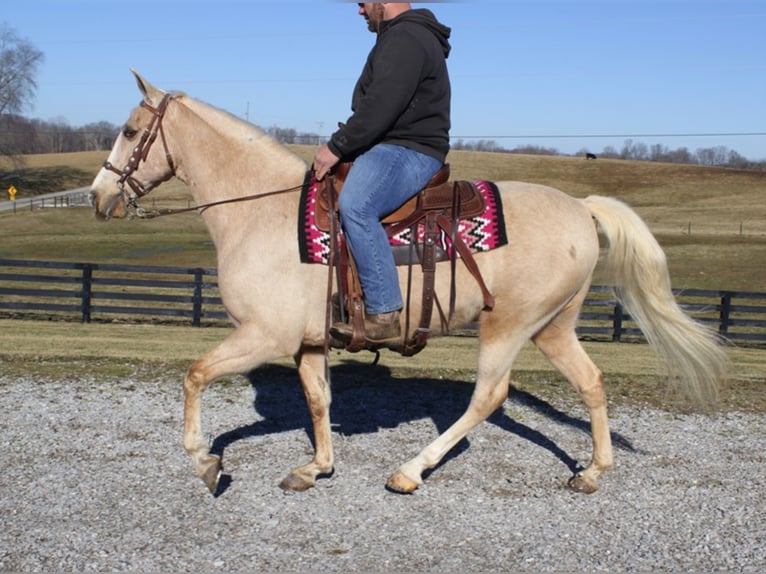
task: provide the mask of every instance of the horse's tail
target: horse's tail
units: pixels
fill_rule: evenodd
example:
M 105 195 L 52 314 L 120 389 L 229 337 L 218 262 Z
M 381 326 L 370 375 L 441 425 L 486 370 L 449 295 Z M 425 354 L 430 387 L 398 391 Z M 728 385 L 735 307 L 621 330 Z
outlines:
M 684 313 L 677 303 L 672 292 L 669 272 L 665 254 L 646 224 L 629 206 L 616 199 L 600 196 L 589 196 L 583 202 L 598 222 L 609 243 L 609 248 L 606 262 L 607 276 L 614 287 L 616 296 L 642 331 L 648 342 L 666 362 L 671 380 L 686 397 L 700 407 L 711 407 L 717 399 L 719 385 L 725 377 L 728 364 L 728 358 L 719 336 Z

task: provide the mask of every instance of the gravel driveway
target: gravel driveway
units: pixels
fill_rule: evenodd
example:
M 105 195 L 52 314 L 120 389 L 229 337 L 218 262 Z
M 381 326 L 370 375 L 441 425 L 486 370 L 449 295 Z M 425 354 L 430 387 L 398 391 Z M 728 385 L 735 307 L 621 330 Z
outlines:
M 223 448 L 228 487 L 215 499 L 195 476 L 181 444 L 182 410 L 180 377 L 138 373 L 123 381 L 80 380 L 69 382 L 0 377 L 4 413 L 0 422 L 2 445 L 0 571 L 67 571 L 466 571 L 721 570 L 763 571 L 766 564 L 766 415 L 730 414 L 710 417 L 624 407 L 611 409 L 616 468 L 602 477 L 601 490 L 590 496 L 571 492 L 564 487 L 574 468 L 588 461 L 591 446 L 585 410 L 574 401 L 549 404 L 541 397 L 518 393 L 456 448 L 412 496 L 394 495 L 383 488 L 388 475 L 449 425 L 466 407 L 472 385 L 455 381 L 394 379 L 384 366 L 336 370 L 333 376 L 336 473 L 305 494 L 284 494 L 277 485 L 290 468 L 307 460 L 311 449 L 308 412 L 294 370 L 276 366 L 263 369 L 249 377 L 213 385 L 205 396 L 203 415 L 215 446 Z

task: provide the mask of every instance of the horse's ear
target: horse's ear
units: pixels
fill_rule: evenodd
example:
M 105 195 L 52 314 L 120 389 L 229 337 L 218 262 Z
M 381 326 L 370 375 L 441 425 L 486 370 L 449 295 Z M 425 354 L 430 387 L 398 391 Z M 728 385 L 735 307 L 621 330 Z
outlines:
M 156 107 L 160 102 L 165 93 L 165 92 L 157 88 L 146 80 L 134 69 L 130 68 L 136 79 L 138 87 L 147 103 Z

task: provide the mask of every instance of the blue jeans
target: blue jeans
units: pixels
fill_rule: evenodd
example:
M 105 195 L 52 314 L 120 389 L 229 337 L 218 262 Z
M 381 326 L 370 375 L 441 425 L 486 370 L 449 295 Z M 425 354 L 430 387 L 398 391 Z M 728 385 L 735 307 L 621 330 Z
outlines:
M 340 194 L 338 204 L 342 226 L 350 249 L 356 263 L 363 291 L 366 313 L 371 314 L 385 313 L 401 309 L 403 305 L 395 263 L 387 235 L 380 221 L 421 190 L 442 165 L 437 159 L 402 146 L 387 144 L 378 144 L 355 159 Z

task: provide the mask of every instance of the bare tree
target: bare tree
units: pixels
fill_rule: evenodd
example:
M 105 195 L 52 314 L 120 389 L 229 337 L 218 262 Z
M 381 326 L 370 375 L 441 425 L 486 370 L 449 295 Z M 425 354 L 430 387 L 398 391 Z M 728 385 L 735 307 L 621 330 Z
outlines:
M 657 143 L 658 144 L 652 144 L 649 149 L 649 160 L 657 162 L 664 161 L 668 156 L 669 151 L 667 147 L 661 144 Z
M 77 130 L 82 134 L 86 150 L 105 150 L 110 149 L 119 131 L 117 127 L 108 122 L 102 121 L 101 122 L 88 124 Z
M 614 146 L 606 146 L 601 153 L 601 157 L 615 159 L 620 157 L 619 153 Z
M 631 139 L 625 139 L 620 155 L 621 159 L 634 160 L 646 160 L 649 156 L 648 146 L 642 142 L 635 142 Z
M 19 37 L 14 30 L 3 23 L 0 27 L 0 114 L 8 113 L 17 114 L 30 105 L 34 97 L 37 86 L 36 81 L 37 68 L 44 58 L 43 53 L 37 49 L 28 41 Z
M 21 38 L 4 23 L 0 23 L 0 117 L 20 113 L 25 107 L 30 105 L 34 97 L 37 86 L 35 79 L 38 66 L 44 58 L 43 53 L 35 48 L 30 42 Z M 13 141 L 0 141 L 0 156 L 10 157 L 15 165 L 19 163 L 16 148 Z

